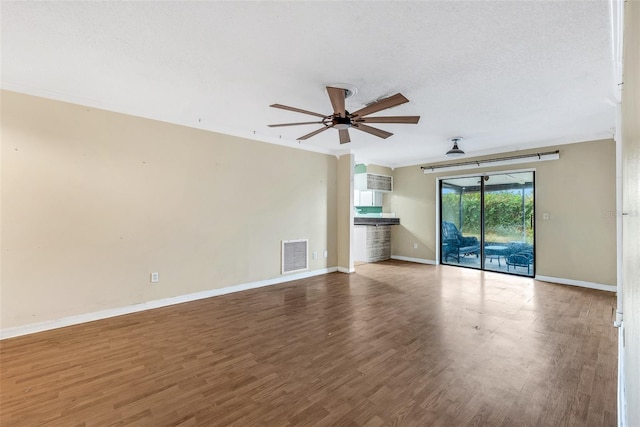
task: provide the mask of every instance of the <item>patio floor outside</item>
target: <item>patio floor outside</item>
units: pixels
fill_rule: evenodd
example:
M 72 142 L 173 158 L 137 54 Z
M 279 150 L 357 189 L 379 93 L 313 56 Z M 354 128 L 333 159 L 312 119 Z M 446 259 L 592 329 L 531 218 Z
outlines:
M 505 256 L 492 254 L 485 256 L 485 270 L 514 274 L 532 277 L 534 273 L 533 263 L 529 267 L 508 265 Z M 455 259 L 451 257 L 443 264 L 457 266 L 470 267 L 480 269 L 480 257 L 473 254 L 461 256 L 459 262 Z

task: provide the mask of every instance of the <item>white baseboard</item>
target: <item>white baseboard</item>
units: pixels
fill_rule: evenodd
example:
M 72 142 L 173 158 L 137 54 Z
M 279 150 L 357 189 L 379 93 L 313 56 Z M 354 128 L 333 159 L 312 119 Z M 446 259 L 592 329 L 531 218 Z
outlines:
M 609 285 L 591 282 L 560 278 L 540 275 L 535 275 L 536 280 L 560 284 L 582 287 L 613 292 L 617 292 L 617 287 L 613 285 Z M 391 259 L 404 261 L 432 265 L 437 265 L 436 261 L 432 260 L 416 258 L 395 255 L 391 255 Z
M 350 274 L 355 272 L 355 269 L 350 269 L 343 267 L 337 267 L 337 271 L 340 272 Z
M 625 374 L 625 355 L 624 338 L 625 334 L 624 327 L 624 321 L 621 321 L 618 330 L 618 391 L 617 393 L 618 397 L 617 401 L 618 415 L 618 426 L 623 427 L 628 426 L 626 417 L 627 411 L 627 406 L 625 390 L 626 385 Z
M 66 317 L 64 318 L 9 328 L 0 330 L 0 340 L 64 327 L 94 321 L 128 314 L 212 297 L 237 292 L 283 283 L 338 271 L 336 267 L 322 269 L 287 275 L 270 279 L 210 290 L 136 304 L 133 305 Z
M 591 282 L 581 281 L 577 280 L 560 278 L 540 275 L 536 275 L 535 280 L 568 285 L 588 288 L 607 291 L 613 292 L 617 292 L 617 287 L 613 285 L 609 285 Z
M 323 269 L 294 274 L 222 288 L 208 290 L 200 292 L 141 303 L 123 307 L 103 310 L 95 312 L 71 316 L 59 319 L 3 329 L 0 330 L 0 340 L 64 327 L 128 314 L 211 297 L 283 283 L 338 271 L 345 273 L 352 273 L 356 271 L 341 267 L 332 267 Z M 536 280 L 589 288 L 613 292 L 617 291 L 617 286 L 575 280 L 536 275 Z M 435 265 L 436 261 L 424 259 L 399 256 L 391 256 L 392 259 L 431 265 Z
M 432 260 L 417 258 L 408 257 L 395 255 L 391 255 L 391 259 L 404 261 L 418 263 L 432 265 L 437 265 L 436 261 Z

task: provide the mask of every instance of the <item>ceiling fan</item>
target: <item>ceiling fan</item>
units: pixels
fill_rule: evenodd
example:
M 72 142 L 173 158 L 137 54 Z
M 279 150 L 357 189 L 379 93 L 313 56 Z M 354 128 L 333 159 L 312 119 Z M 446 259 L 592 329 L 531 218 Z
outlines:
M 321 128 L 296 139 L 305 140 L 331 128 L 337 129 L 339 133 L 340 144 L 352 142 L 348 131 L 350 127 L 385 139 L 394 134 L 368 125 L 370 123 L 388 123 L 417 124 L 421 116 L 400 116 L 364 117 L 377 112 L 400 105 L 410 101 L 400 93 L 381 99 L 350 114 L 345 108 L 345 100 L 349 91 L 348 89 L 327 86 L 326 89 L 334 111 L 330 116 L 280 104 L 273 104 L 269 107 L 277 108 L 320 117 L 320 121 L 289 123 L 267 125 L 271 127 L 277 127 L 316 124 L 322 124 Z

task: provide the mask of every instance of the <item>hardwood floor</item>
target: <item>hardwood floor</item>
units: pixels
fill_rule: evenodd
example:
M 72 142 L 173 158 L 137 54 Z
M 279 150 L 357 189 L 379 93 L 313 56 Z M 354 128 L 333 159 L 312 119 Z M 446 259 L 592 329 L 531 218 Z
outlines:
M 4 426 L 144 425 L 149 426 L 249 426 L 258 425 L 281 426 L 315 425 L 364 426 L 400 425 L 411 426 L 560 426 L 614 426 L 616 422 L 616 330 L 611 326 L 616 297 L 612 293 L 538 282 L 531 279 L 451 267 L 391 261 L 357 266 L 357 274 L 336 273 L 6 340 L 0 343 L 0 424 Z

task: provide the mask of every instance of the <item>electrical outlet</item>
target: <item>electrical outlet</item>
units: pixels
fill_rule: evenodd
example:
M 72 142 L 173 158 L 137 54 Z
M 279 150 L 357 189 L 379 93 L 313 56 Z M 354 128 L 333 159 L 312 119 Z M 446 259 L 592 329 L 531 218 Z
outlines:
M 328 252 L 326 249 L 324 252 L 324 258 L 327 258 L 328 256 Z
M 312 255 L 312 257 L 313 259 L 317 259 L 317 252 L 314 251 Z
M 418 248 L 418 244 L 416 243 L 414 243 L 413 246 L 414 249 L 417 249 Z
M 153 283 L 157 283 L 159 280 L 159 273 L 157 272 L 152 272 L 151 275 L 151 282 Z

